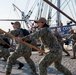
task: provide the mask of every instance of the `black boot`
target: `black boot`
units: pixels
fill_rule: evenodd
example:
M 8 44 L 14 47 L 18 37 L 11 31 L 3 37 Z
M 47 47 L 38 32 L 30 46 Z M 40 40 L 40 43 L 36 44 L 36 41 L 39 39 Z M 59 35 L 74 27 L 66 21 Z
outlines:
M 6 72 L 5 75 L 10 75 L 11 73 L 10 72 Z
M 72 59 L 76 59 L 75 57 L 70 58 Z
M 66 56 L 70 56 L 70 54 L 66 54 L 68 55 L 64 55 Z
M 20 69 L 25 65 L 23 63 L 19 62 L 19 66 L 18 69 Z

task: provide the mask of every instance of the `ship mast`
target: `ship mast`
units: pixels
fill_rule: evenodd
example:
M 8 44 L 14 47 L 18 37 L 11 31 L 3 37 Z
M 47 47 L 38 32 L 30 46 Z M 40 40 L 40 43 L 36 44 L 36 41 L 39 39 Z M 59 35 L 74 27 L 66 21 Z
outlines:
M 49 6 L 48 15 L 47 22 L 50 26 L 51 24 L 51 17 L 52 11 L 52 7 Z M 48 0 L 51 2 L 52 2 L 52 0 Z
M 57 9 L 57 19 L 56 23 L 57 21 L 57 26 L 60 26 L 61 16 L 60 18 L 60 13 Z M 59 0 L 57 0 L 57 5 L 58 9 L 60 9 L 60 5 L 61 1 Z
M 69 16 L 65 13 L 59 9 L 53 4 L 47 0 L 43 0 L 55 9 L 59 11 L 61 13 L 66 17 L 76 24 L 76 21 Z

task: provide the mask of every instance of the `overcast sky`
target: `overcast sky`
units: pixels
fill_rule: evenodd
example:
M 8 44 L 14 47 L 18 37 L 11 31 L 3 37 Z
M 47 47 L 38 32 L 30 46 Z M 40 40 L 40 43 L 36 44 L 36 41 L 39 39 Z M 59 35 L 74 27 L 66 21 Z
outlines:
M 0 19 L 17 19 L 21 18 L 21 13 L 18 11 L 14 11 L 14 8 L 12 4 L 14 3 L 18 8 L 25 12 L 26 15 L 27 13 L 28 12 L 32 5 L 35 1 L 36 0 L 0 0 Z M 6 31 L 8 31 L 8 29 L 12 29 L 11 21 L 0 21 L 0 28 Z M 67 8 L 63 10 L 67 15 L 67 12 L 69 16 L 72 17 L 71 15 L 68 7 L 65 7 Z M 62 19 L 65 19 L 61 22 L 66 22 L 64 20 L 68 21 L 67 20 L 63 15 Z M 72 3 L 70 4 L 70 8 L 74 7 L 71 5 L 71 4 L 73 3 L 69 2 Z M 66 0 L 61 0 L 61 1 L 65 1 Z M 28 5 L 27 2 L 27 1 L 29 1 Z M 55 12 L 52 12 L 53 15 Z M 34 15 L 33 18 L 34 20 Z M 30 7 L 28 7 L 29 5 Z M 71 10 L 73 11 L 73 9 Z M 54 1 L 55 0 L 53 0 L 53 1 Z M 68 1 L 70 0 L 67 0 Z M 26 10 L 27 10 L 27 11 L 26 12 Z M 34 13 L 35 15 L 35 12 Z M 73 12 L 73 13 L 74 13 L 75 12 Z M 75 15 L 74 14 L 74 16 L 75 16 Z M 53 20 L 54 20 L 54 19 L 53 18 Z
M 12 4 L 15 4 L 21 11 L 28 12 L 29 9 L 31 8 L 29 7 L 29 9 L 28 9 L 28 7 L 26 8 L 26 3 L 27 3 L 27 0 L 0 0 L 0 19 L 18 19 L 21 18 L 21 13 L 18 10 L 14 11 L 14 8 Z M 0 21 L 0 28 L 6 31 L 8 31 L 8 29 L 14 29 L 12 28 L 11 21 Z M 34 0 L 31 0 L 32 2 L 34 2 Z M 25 9 L 28 9 L 27 11 Z M 30 1 L 30 0 L 29 0 Z M 29 2 L 30 3 L 30 2 Z M 31 4 L 32 5 L 32 4 Z

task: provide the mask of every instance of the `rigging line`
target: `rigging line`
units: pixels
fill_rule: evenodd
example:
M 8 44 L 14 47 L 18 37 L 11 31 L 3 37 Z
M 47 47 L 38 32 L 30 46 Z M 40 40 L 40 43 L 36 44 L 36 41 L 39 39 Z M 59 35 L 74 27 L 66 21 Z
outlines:
M 39 4 L 38 7 L 39 5 L 38 10 L 39 10 L 38 13 L 38 18 L 40 18 L 42 13 L 42 8 L 43 10 L 42 6 L 43 8 L 43 0 L 39 0 Z
M 57 0 L 55 0 L 54 4 L 55 4 Z M 52 12 L 51 11 L 51 13 L 52 13 Z M 56 12 L 55 13 L 56 15 Z M 51 18 L 52 18 L 52 17 L 51 16 Z
M 36 13 L 35 20 L 38 20 L 38 9 L 36 10 L 37 12 Z
M 22 18 L 26 24 L 28 29 L 29 29 L 28 20 L 29 22 L 29 20 L 25 18 L 25 16 L 24 12 L 21 12 L 22 16 Z
M 24 15 L 23 18 L 27 23 L 28 24 L 31 26 L 32 26 L 32 24 L 29 20 L 30 17 L 34 9 L 38 2 L 38 0 L 36 0 L 33 5 L 25 17 Z
M 34 9 L 38 1 L 35 1 L 34 5 L 32 6 L 31 11 L 30 9 L 28 13 L 25 17 L 24 11 L 23 13 L 18 7 L 13 4 L 22 14 L 22 16 L 26 23 L 30 25 L 33 24 L 28 20 Z M 27 24 L 28 27 L 29 29 L 29 26 Z
M 60 8 L 66 1 L 66 0 L 61 4 Z M 54 17 L 57 12 L 57 10 L 52 17 L 50 18 Z M 66 4 L 62 10 L 68 5 Z M 54 22 L 53 20 L 52 23 Z M 69 2 L 71 0 L 68 1 Z M 55 19 L 54 18 L 54 20 L 55 20 Z
M 73 8 L 75 15 L 76 18 L 76 13 L 73 1 L 71 0 Z
M 54 17 L 54 15 L 58 12 L 56 11 L 52 17 L 50 18 Z M 66 0 L 65 0 L 61 6 L 60 7 L 64 4 Z M 55 4 L 57 0 L 54 2 L 54 6 Z
M 20 16 L 18 12 L 16 11 L 18 17 L 20 18 Z
M 73 14 L 69 5 L 69 3 L 67 3 L 68 6 L 73 18 L 74 20 L 74 18 Z M 68 0 L 66 0 L 66 1 L 67 1 Z
M 9 18 L 10 17 L 12 10 L 12 6 L 9 14 L 8 17 Z M 16 1 L 17 0 L 14 0 L 14 4 Z
M 40 11 L 39 8 L 39 1 L 37 4 L 38 9 L 37 7 L 37 11 L 36 14 L 35 19 L 38 20 L 39 12 Z
M 68 5 L 66 4 L 63 8 L 62 10 L 64 10 L 64 8 Z M 66 3 L 68 3 L 72 0 L 70 0 Z M 52 23 L 54 22 L 53 20 Z M 54 20 L 55 20 L 55 19 L 54 18 Z
M 52 9 L 49 5 L 49 11 L 48 16 L 48 20 L 51 20 Z M 51 2 L 52 2 L 52 0 L 48 0 Z
M 56 0 L 55 0 L 54 4 L 58 1 Z
M 15 8 L 21 12 L 22 14 L 22 12 L 15 4 L 11 4 L 14 6 L 14 11 L 15 9 Z
M 20 17 L 16 9 L 15 10 L 15 6 L 14 9 L 17 14 L 16 13 L 17 17 L 21 18 Z
M 36 0 L 31 8 L 25 17 L 27 19 L 29 19 L 31 15 L 32 14 L 34 9 L 38 2 L 38 0 Z
M 38 6 L 38 10 L 36 18 L 38 21 L 40 14 L 40 4 L 41 2 L 39 0 L 37 6 Z
M 52 17 L 50 18 L 54 17 L 57 12 L 57 10 Z M 65 0 L 60 7 L 67 1 Z
M 61 9 L 63 10 L 67 5 L 67 4 Z M 71 0 L 68 0 L 70 1 L 67 1 L 68 4 Z
M 22 14 L 22 18 L 26 21 L 27 24 L 27 21 L 24 19 L 24 12 L 21 11 L 14 3 L 13 6 L 18 9 L 21 13 Z M 27 26 L 29 26 L 27 25 Z M 29 27 L 28 27 L 29 28 Z
M 74 1 L 76 5 L 76 0 L 74 0 Z
M 39 0 L 35 1 L 31 9 L 33 11 L 38 2 L 38 1 Z
M 57 0 L 53 3 L 55 4 Z M 56 12 L 55 13 L 56 15 Z M 52 18 L 52 17 L 51 16 L 51 18 Z
M 25 17 L 24 13 L 23 15 L 22 15 L 24 20 L 25 20 L 26 23 L 29 29 L 30 29 L 31 25 L 32 27 L 32 22 L 29 21 L 29 19 L 34 9 L 38 2 L 38 0 L 36 0 L 33 5 Z
M 25 11 L 26 11 L 26 13 L 29 6 L 30 0 L 27 0 L 25 8 L 24 12 Z
M 49 10 L 48 8 L 48 12 L 47 23 L 48 24 L 51 26 L 50 23 L 51 25 L 51 17 L 52 11 L 52 7 L 48 6 Z M 51 2 L 52 2 L 52 0 L 48 0 Z
M 40 7 L 40 0 L 39 1 L 37 6 L 38 6 L 37 18 L 37 21 L 39 19 Z
M 40 10 L 39 15 L 40 13 L 39 17 L 43 16 L 42 15 L 44 3 L 43 0 L 40 5 Z

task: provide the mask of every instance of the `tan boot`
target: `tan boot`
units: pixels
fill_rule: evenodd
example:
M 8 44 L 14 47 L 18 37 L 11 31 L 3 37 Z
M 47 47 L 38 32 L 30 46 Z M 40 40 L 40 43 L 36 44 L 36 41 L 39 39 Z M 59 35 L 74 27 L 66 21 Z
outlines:
M 10 75 L 10 72 L 6 72 L 5 75 Z
M 73 53 L 73 57 L 70 59 L 76 59 L 75 53 Z

